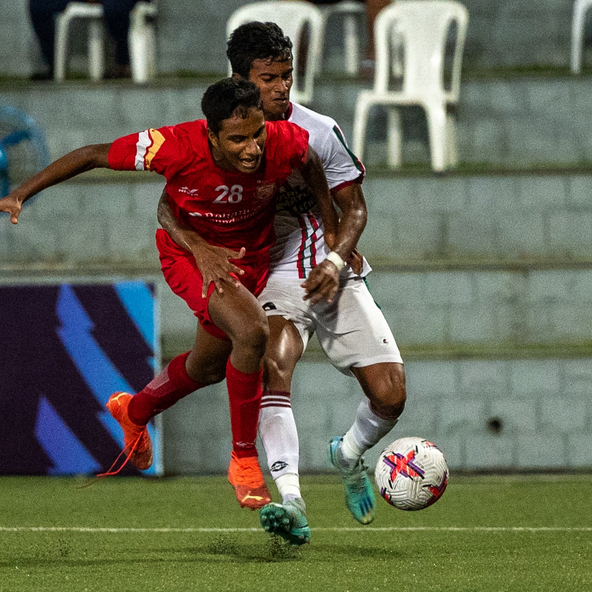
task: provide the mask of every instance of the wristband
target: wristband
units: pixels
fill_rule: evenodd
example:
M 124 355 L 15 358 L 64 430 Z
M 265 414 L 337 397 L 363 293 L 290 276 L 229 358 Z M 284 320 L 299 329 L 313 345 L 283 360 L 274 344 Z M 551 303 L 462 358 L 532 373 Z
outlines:
M 345 267 L 345 263 L 344 261 L 339 254 L 334 251 L 332 251 L 327 255 L 326 260 L 331 261 L 336 267 L 339 272 Z

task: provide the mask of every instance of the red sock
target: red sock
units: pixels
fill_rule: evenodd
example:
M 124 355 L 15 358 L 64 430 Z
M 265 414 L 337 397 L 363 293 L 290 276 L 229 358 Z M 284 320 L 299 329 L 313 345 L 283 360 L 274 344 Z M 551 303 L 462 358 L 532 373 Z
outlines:
M 151 418 L 172 406 L 178 401 L 204 386 L 189 377 L 185 368 L 185 363 L 190 351 L 174 358 L 160 374 L 155 378 L 141 391 L 132 398 L 129 404 L 128 413 L 130 420 L 137 425 L 146 425 Z
M 257 456 L 257 451 L 255 443 L 257 432 L 259 411 L 262 393 L 261 381 L 262 377 L 262 370 L 246 374 L 233 367 L 229 358 L 226 369 L 227 386 L 229 397 L 233 450 L 237 457 Z

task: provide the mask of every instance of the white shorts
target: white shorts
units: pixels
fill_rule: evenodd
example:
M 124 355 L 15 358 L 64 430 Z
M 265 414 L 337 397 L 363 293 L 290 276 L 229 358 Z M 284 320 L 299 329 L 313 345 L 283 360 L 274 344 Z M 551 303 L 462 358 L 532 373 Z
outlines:
M 403 363 L 399 350 L 389 326 L 380 309 L 374 301 L 364 281 L 360 279 L 349 279 L 340 289 L 333 302 L 329 304 L 324 301 L 313 306 L 302 299 L 305 293 L 300 279 L 270 278 L 266 287 L 258 298 L 268 316 L 281 316 L 294 323 L 299 332 L 305 349 L 311 336 L 316 332 L 319 343 L 331 362 L 338 370 L 347 375 L 352 375 L 350 368 L 389 362 Z

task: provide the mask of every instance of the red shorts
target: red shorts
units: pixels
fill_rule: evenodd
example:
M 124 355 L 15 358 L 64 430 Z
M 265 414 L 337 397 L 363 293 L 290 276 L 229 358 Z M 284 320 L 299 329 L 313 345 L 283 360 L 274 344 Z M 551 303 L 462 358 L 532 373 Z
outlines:
M 156 243 L 159 253 L 162 271 L 165 279 L 172 291 L 184 300 L 207 332 L 216 338 L 228 340 L 226 333 L 216 326 L 210 317 L 208 308 L 210 297 L 215 288 L 213 282 L 209 286 L 206 299 L 202 297 L 202 290 L 203 280 L 192 253 L 178 246 L 163 229 L 157 229 L 156 234 Z M 237 279 L 253 294 L 257 297 L 266 285 L 269 273 L 269 253 L 258 253 L 256 257 L 233 260 L 234 264 L 246 272 Z

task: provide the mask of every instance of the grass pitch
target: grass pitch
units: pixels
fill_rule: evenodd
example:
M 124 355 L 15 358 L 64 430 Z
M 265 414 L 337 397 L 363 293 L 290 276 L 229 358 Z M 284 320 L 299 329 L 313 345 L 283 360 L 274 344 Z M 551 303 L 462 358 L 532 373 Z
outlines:
M 312 543 L 296 550 L 260 530 L 257 513 L 240 509 L 226 480 L 220 477 L 169 479 L 107 479 L 81 490 L 77 479 L 0 477 L 0 592 L 136 592 L 140 591 L 323 592 L 411 591 L 434 592 L 592 590 L 592 476 L 453 477 L 443 498 L 433 506 L 420 512 L 400 512 L 379 499 L 377 517 L 372 525 L 363 527 L 352 519 L 345 508 L 340 480 L 334 476 L 302 478 L 312 532 Z

